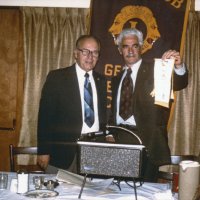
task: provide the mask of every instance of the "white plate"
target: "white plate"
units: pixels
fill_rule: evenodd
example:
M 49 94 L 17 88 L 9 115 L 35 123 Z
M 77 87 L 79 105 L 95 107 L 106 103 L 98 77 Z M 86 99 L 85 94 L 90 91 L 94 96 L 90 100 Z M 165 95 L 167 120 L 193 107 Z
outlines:
M 58 192 L 50 190 L 46 190 L 44 189 L 42 190 L 31 190 L 26 193 L 25 196 L 33 198 L 45 198 L 54 197 L 58 195 Z
M 115 199 L 118 200 L 128 200 L 133 199 L 134 200 L 135 199 L 134 194 L 133 196 L 129 197 L 131 196 L 126 197 L 122 197 Z M 138 195 L 137 198 L 139 200 L 150 200 L 150 198 L 148 198 L 141 196 Z

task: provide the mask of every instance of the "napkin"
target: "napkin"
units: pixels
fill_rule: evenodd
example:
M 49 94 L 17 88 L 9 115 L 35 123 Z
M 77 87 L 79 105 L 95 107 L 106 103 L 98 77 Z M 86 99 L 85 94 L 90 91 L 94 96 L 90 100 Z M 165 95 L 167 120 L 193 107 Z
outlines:
M 58 173 L 57 174 L 56 179 L 59 181 L 73 184 L 81 186 L 83 182 L 84 178 L 83 176 L 76 174 L 73 173 L 65 170 L 59 169 Z M 107 179 L 95 179 L 87 178 L 86 180 L 85 187 L 88 187 L 94 189 L 103 189 L 107 188 L 112 184 L 113 180 L 113 178 Z
M 175 200 L 172 194 L 171 190 L 165 190 L 167 191 L 155 193 L 153 196 L 154 198 L 154 200 Z

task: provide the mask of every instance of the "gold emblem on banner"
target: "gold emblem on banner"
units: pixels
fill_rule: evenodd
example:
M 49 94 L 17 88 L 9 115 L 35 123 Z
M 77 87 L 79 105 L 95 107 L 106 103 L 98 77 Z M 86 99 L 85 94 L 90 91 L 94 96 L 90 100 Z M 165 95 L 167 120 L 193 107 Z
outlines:
M 112 25 L 109 29 L 108 31 L 111 33 L 114 39 L 114 43 L 118 34 L 122 31 L 125 24 L 126 23 L 128 22 L 130 24 L 130 28 L 135 28 L 138 22 L 135 20 L 137 19 L 141 20 L 146 26 L 147 31 L 146 38 L 144 38 L 144 43 L 142 49 L 142 53 L 144 53 L 148 50 L 152 48 L 153 43 L 159 38 L 160 38 L 160 33 L 159 33 L 157 24 L 152 12 L 149 8 L 142 6 L 126 6 L 121 9 L 120 13 L 117 14 Z

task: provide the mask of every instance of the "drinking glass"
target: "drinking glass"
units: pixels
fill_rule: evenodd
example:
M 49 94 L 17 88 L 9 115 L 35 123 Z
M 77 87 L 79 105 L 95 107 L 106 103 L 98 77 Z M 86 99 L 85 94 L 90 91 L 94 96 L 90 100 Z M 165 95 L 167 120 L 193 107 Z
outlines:
M 2 190 L 7 189 L 8 179 L 8 174 L 2 173 L 0 173 L 0 190 Z

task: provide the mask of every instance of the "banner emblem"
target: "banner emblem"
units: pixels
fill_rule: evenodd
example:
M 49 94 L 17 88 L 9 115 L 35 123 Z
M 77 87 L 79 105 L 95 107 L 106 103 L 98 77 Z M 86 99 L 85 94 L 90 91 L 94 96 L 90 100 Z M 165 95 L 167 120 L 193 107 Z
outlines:
M 146 36 L 144 39 L 144 43 L 142 49 L 142 53 L 144 53 L 150 49 L 151 49 L 154 42 L 159 38 L 160 38 L 160 34 L 158 28 L 158 26 L 152 12 L 149 8 L 142 6 L 126 6 L 121 9 L 121 11 L 116 16 L 113 23 L 109 29 L 108 32 L 110 32 L 114 40 L 115 45 L 116 43 L 116 39 L 119 34 L 123 29 L 126 24 L 128 23 L 129 28 L 135 28 L 137 24 L 140 20 L 145 24 L 147 32 Z

